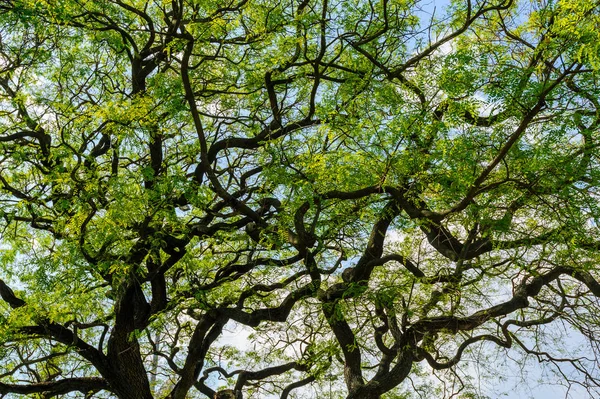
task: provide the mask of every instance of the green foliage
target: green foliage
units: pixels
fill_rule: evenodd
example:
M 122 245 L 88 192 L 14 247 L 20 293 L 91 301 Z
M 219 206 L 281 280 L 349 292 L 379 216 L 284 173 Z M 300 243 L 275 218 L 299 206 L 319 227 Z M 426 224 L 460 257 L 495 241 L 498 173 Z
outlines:
M 598 393 L 600 377 L 585 345 L 595 349 L 600 326 L 598 258 L 600 89 L 598 85 L 600 13 L 597 3 L 581 0 L 541 1 L 452 1 L 443 9 L 409 0 L 274 1 L 16 0 L 0 3 L 0 372 L 0 396 L 154 398 L 210 397 L 224 389 L 238 389 L 243 398 L 281 397 L 400 398 L 433 397 L 485 398 L 471 363 L 492 365 L 508 353 L 541 360 L 562 374 L 565 364 L 580 373 L 562 381 Z M 569 349 L 564 330 L 577 334 L 583 345 Z

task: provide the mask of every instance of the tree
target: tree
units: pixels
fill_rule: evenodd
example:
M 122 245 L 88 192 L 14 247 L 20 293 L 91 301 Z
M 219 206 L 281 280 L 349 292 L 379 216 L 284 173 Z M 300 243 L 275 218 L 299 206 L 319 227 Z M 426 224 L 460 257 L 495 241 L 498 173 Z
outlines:
M 7 0 L 0 2 L 0 188 L 2 243 L 0 261 L 0 392 L 3 397 L 230 398 L 299 397 L 394 398 L 424 395 L 418 381 L 440 380 L 428 397 L 477 397 L 464 363 L 495 347 L 550 363 L 566 383 L 599 394 L 598 337 L 600 328 L 599 131 L 600 3 L 588 1 L 455 0 L 442 7 L 410 0 L 271 1 L 267 0 Z M 562 327 L 585 338 L 589 354 L 561 353 L 565 341 L 554 339 Z M 225 331 L 251 332 L 246 348 L 232 346 Z

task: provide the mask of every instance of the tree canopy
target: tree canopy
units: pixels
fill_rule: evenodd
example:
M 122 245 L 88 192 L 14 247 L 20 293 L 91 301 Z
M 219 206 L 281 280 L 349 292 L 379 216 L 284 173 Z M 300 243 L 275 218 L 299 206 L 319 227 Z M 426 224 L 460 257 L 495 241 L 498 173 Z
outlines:
M 592 396 L 599 395 L 600 279 L 600 160 L 600 2 L 585 0 L 454 0 L 441 4 L 412 0 L 2 0 L 0 10 L 0 397 L 141 399 L 315 397 L 358 399 L 441 397 L 481 398 L 468 363 L 492 351 L 547 363 L 567 387 L 578 386 Z M 581 354 L 568 350 L 567 333 L 582 339 Z M 244 336 L 244 345 L 232 345 L 232 333 Z

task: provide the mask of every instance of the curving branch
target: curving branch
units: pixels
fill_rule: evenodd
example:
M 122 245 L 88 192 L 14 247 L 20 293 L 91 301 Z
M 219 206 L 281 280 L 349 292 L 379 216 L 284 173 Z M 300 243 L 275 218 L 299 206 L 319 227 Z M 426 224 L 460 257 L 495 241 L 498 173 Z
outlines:
M 79 392 L 85 394 L 104 390 L 108 391 L 112 391 L 110 386 L 106 380 L 102 378 L 92 377 L 82 377 L 78 378 L 68 378 L 57 381 L 49 381 L 24 385 L 16 384 L 8 384 L 0 383 L 0 394 L 15 394 L 28 395 L 38 393 L 43 393 L 45 398 L 49 398 L 74 392 Z

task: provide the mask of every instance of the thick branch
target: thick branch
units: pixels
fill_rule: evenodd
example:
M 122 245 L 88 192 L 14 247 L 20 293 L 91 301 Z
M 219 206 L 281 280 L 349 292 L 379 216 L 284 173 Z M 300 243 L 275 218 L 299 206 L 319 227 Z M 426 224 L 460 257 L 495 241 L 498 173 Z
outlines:
M 78 391 L 84 394 L 86 394 L 92 391 L 111 390 L 109 385 L 105 379 L 94 377 L 82 377 L 78 378 L 69 378 L 57 381 L 51 381 L 29 384 L 6 384 L 0 383 L 0 394 L 8 394 L 12 393 L 17 394 L 26 395 L 38 393 L 44 393 L 46 398 L 52 397 Z

